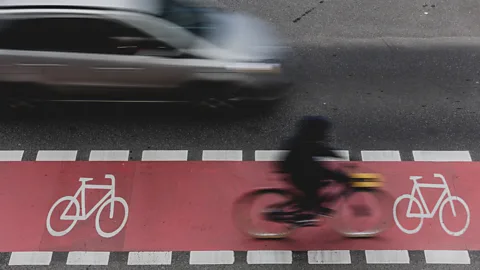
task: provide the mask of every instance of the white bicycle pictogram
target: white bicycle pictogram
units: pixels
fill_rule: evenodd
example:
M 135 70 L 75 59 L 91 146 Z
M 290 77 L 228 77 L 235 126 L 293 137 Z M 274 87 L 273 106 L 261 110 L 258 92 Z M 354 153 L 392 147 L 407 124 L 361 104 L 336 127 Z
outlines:
M 397 225 L 404 233 L 411 234 L 417 233 L 422 227 L 424 218 L 433 218 L 437 211 L 440 210 L 439 215 L 440 223 L 442 227 L 449 235 L 456 236 L 462 235 L 466 230 L 469 225 L 470 219 L 470 214 L 468 206 L 463 199 L 457 196 L 452 196 L 446 181 L 443 175 L 435 173 L 434 176 L 442 180 L 443 184 L 437 184 L 417 183 L 423 177 L 419 176 L 410 176 L 410 180 L 414 181 L 411 194 L 404 194 L 397 198 L 393 207 L 393 215 Z M 445 205 L 449 202 L 452 209 L 453 216 L 457 217 L 453 202 L 458 201 L 465 208 L 467 217 L 465 226 L 460 231 L 452 231 L 447 228 L 443 219 L 443 212 Z M 405 199 L 409 200 L 408 208 L 406 214 L 406 218 L 420 218 L 420 223 L 416 228 L 409 230 L 402 226 L 399 222 L 397 208 L 400 202 Z M 439 198 L 432 211 L 429 210 L 420 190 L 420 188 L 431 188 L 442 189 L 444 190 L 442 194 Z M 412 201 L 416 204 L 420 210 L 420 213 L 411 213 Z M 416 191 L 418 194 L 422 204 L 420 202 L 415 196 Z
M 96 217 L 95 226 L 98 234 L 106 239 L 114 236 L 120 232 L 126 224 L 128 216 L 128 206 L 126 202 L 123 198 L 115 196 L 115 177 L 110 174 L 106 174 L 104 177 L 111 180 L 111 185 L 99 185 L 87 184 L 85 183 L 94 179 L 92 178 L 80 178 L 79 180 L 82 184 L 75 194 L 74 196 L 66 196 L 61 198 L 55 202 L 48 213 L 46 225 L 49 232 L 52 236 L 63 236 L 70 232 L 79 220 L 85 220 L 89 218 L 97 208 L 99 208 Z M 125 213 L 123 221 L 115 231 L 111 232 L 105 232 L 100 225 L 100 215 L 105 207 L 110 204 L 110 219 L 113 219 L 114 209 L 114 202 L 118 202 L 123 205 Z M 70 202 L 63 213 L 60 217 L 60 220 L 71 220 L 73 221 L 68 228 L 62 231 L 56 231 L 51 226 L 51 217 L 54 210 L 58 205 L 65 201 L 70 201 Z M 85 199 L 85 193 L 86 189 L 90 189 L 109 190 L 107 194 L 86 214 Z M 75 215 L 66 215 L 73 203 L 75 206 Z M 77 196 L 81 195 L 80 199 L 81 201 L 81 207 Z M 82 211 L 80 215 L 80 210 Z

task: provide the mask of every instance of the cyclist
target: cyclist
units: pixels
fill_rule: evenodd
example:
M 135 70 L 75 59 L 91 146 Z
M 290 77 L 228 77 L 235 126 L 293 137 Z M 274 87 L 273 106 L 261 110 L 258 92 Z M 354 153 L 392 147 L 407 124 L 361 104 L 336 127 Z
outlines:
M 307 116 L 300 121 L 297 132 L 291 139 L 286 142 L 286 146 L 282 149 L 290 150 L 285 160 L 279 163 L 280 171 L 284 173 L 289 174 L 291 182 L 302 194 L 302 201 L 297 209 L 292 213 L 297 224 L 306 226 L 315 225 L 317 214 L 328 216 L 332 214 L 333 210 L 322 206 L 321 204 L 326 202 L 330 199 L 318 195 L 318 191 L 328 185 L 327 180 L 337 180 L 338 182 L 345 183 L 349 181 L 349 177 L 340 171 L 331 170 L 325 167 L 323 163 L 314 159 L 316 157 L 331 157 L 340 158 L 326 142 L 331 123 L 325 118 L 318 116 Z

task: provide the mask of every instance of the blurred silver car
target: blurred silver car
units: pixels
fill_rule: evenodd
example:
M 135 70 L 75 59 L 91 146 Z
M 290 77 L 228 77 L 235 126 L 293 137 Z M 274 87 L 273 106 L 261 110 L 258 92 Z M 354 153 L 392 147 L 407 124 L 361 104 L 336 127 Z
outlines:
M 244 101 L 273 101 L 281 98 L 289 91 L 290 81 L 284 70 L 288 50 L 272 26 L 261 20 L 246 14 L 234 13 L 184 0 L 1 0 L 0 5 L 0 90 L 3 100 L 24 101 L 92 102 L 96 101 L 157 102 L 195 102 L 213 107 L 233 104 Z

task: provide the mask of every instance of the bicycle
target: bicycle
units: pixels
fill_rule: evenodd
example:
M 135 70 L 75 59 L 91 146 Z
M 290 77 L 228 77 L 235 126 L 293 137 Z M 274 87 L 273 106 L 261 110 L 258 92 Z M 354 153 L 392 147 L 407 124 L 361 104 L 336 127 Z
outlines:
M 105 238 L 110 238 L 118 234 L 125 225 L 128 217 L 128 206 L 126 202 L 123 198 L 115 196 L 115 177 L 110 174 L 106 174 L 105 177 L 111 180 L 111 185 L 95 185 L 87 184 L 85 183 L 94 179 L 81 177 L 78 181 L 82 183 L 74 196 L 66 196 L 61 198 L 54 203 L 49 212 L 47 218 L 47 229 L 52 236 L 63 236 L 70 232 L 79 220 L 87 220 L 99 207 L 96 217 L 95 226 L 98 234 Z M 113 219 L 114 209 L 114 202 L 119 202 L 124 208 L 125 213 L 123 221 L 117 229 L 112 232 L 106 232 L 101 229 L 100 222 L 100 215 L 105 207 L 110 204 L 110 219 Z M 52 228 L 50 222 L 54 210 L 58 205 L 65 201 L 70 201 L 67 207 L 60 217 L 60 220 L 71 220 L 73 221 L 68 228 L 62 231 L 57 231 Z M 86 214 L 85 199 L 85 193 L 86 189 L 92 189 L 109 190 L 107 194 Z M 75 206 L 75 215 L 66 215 L 73 203 Z M 79 195 L 81 195 L 81 207 L 78 199 L 77 199 Z M 82 211 L 80 215 L 80 210 Z
M 312 226 L 310 225 L 303 226 L 296 224 L 295 216 L 281 215 L 276 214 L 272 209 L 281 209 L 285 207 L 298 207 L 300 200 L 299 194 L 295 189 L 287 188 L 260 188 L 246 193 L 238 198 L 234 203 L 233 210 L 233 217 L 236 227 L 242 232 L 251 237 L 259 239 L 280 239 L 288 237 L 295 230 L 302 227 Z M 339 202 L 340 206 L 348 205 L 348 201 L 356 194 L 365 193 L 371 194 L 382 208 L 382 220 L 378 221 L 374 228 L 364 231 L 355 231 L 348 229 L 348 223 L 341 220 L 341 215 L 342 211 L 337 212 L 329 219 L 331 226 L 337 232 L 346 237 L 374 237 L 392 226 L 391 215 L 391 206 L 393 203 L 393 197 L 388 193 L 381 189 L 384 185 L 384 181 L 382 175 L 373 173 L 352 173 L 348 174 L 351 180 L 346 184 L 340 193 L 330 198 L 329 203 Z M 279 195 L 283 198 L 280 203 L 272 204 L 266 207 L 261 215 L 263 219 L 269 221 L 282 225 L 281 232 L 276 232 L 268 231 L 264 232 L 252 225 L 251 220 L 248 213 L 252 207 L 253 203 L 260 198 L 268 194 Z M 326 220 L 326 216 L 316 213 L 319 221 L 317 226 L 321 226 L 322 222 Z
M 468 206 L 462 198 L 456 196 L 452 196 L 445 178 L 443 175 L 434 173 L 434 177 L 440 178 L 443 183 L 441 184 L 427 184 L 425 183 L 421 184 L 417 181 L 423 178 L 420 176 L 410 176 L 410 179 L 413 183 L 411 194 L 404 194 L 397 198 L 394 204 L 393 211 L 394 220 L 397 225 L 404 233 L 411 234 L 417 233 L 422 227 L 424 218 L 433 218 L 437 211 L 439 210 L 440 223 L 445 232 L 453 236 L 459 236 L 464 233 L 469 225 L 470 219 L 470 215 Z M 449 202 L 452 209 L 452 213 L 456 218 L 456 212 L 452 201 L 458 201 L 465 208 L 467 215 L 467 219 L 464 227 L 458 231 L 455 232 L 448 229 L 445 224 L 443 218 L 443 212 L 445 205 Z M 406 214 L 406 218 L 420 218 L 420 223 L 416 228 L 409 230 L 402 226 L 399 221 L 397 215 L 397 208 L 400 202 L 405 199 L 409 200 L 408 208 Z M 419 188 L 430 188 L 443 189 L 442 194 L 437 201 L 432 211 L 428 207 Z M 412 202 L 415 202 L 419 209 L 420 213 L 411 213 Z M 415 196 L 415 193 L 418 193 L 422 204 L 420 202 Z

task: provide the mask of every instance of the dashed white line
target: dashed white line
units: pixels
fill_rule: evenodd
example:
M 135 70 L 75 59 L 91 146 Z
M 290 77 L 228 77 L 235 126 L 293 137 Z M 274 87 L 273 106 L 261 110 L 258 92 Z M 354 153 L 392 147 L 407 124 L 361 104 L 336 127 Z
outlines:
M 328 161 L 349 161 L 350 159 L 349 151 L 347 150 L 335 150 L 334 152 L 342 158 L 325 157 L 319 158 L 321 157 L 315 159 L 317 160 Z
M 280 161 L 284 159 L 284 158 L 288 153 L 288 151 L 286 150 L 256 150 L 255 153 L 255 161 Z
M 273 251 L 263 250 L 259 250 L 257 251 L 248 251 L 247 254 L 247 263 L 250 264 L 292 264 L 292 251 Z
M 409 255 L 407 250 L 366 250 L 365 252 L 367 264 L 409 264 L 410 260 Z
M 190 259 L 189 261 L 191 265 L 210 265 L 229 264 L 233 264 L 235 260 L 233 251 L 191 251 L 190 254 Z
M 108 265 L 110 252 L 84 252 L 77 251 L 73 252 L 69 252 L 68 254 L 67 261 L 67 265 Z
M 470 264 L 470 257 L 468 251 L 464 250 L 425 250 L 424 252 L 427 265 L 428 264 Z
M 127 150 L 91 150 L 89 160 L 92 161 L 128 161 L 129 157 L 129 151 Z
M 12 252 L 10 257 L 9 264 L 10 265 L 49 265 L 51 262 L 52 254 L 54 253 L 50 252 Z
M 36 160 L 39 161 L 75 161 L 77 156 L 77 150 L 42 150 L 37 152 L 37 155 Z
M 401 161 L 400 151 L 361 151 L 362 159 L 364 161 Z
M 447 161 L 451 162 L 460 161 L 472 161 L 469 151 L 412 151 L 413 155 L 415 161 L 434 161 L 438 162 Z
M 351 264 L 351 260 L 350 251 L 348 250 L 324 250 L 326 251 L 320 250 L 322 251 L 308 251 L 308 263 L 311 264 Z
M 172 259 L 172 252 L 129 252 L 129 254 L 127 264 L 130 265 L 171 265 Z
M 11 151 L 0 151 L 0 161 L 21 161 L 23 156 L 24 152 L 23 150 L 13 150 Z
M 243 154 L 242 150 L 204 150 L 202 154 L 202 160 L 205 161 L 242 161 L 243 159 Z
M 142 161 L 186 161 L 188 158 L 188 150 L 146 150 L 142 152 Z

